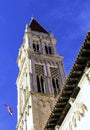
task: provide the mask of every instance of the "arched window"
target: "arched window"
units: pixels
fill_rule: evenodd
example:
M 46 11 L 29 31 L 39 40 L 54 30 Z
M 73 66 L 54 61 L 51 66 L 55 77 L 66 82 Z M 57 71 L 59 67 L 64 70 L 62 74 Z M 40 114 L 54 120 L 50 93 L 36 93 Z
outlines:
M 43 94 L 44 92 L 44 81 L 42 75 L 41 77 L 41 88 Z
M 39 52 L 39 44 L 33 43 L 33 47 L 34 51 Z
M 48 46 L 46 46 L 45 44 L 45 50 L 46 54 L 52 54 L 51 46 L 46 45 Z
M 58 94 L 60 86 L 60 81 L 59 77 L 58 68 L 50 67 L 50 71 L 52 79 L 52 84 L 53 90 L 55 95 Z
M 33 47 L 34 51 L 36 51 L 36 47 L 34 43 L 33 42 Z
M 44 69 L 43 65 L 40 65 L 36 64 L 35 67 L 35 71 L 37 84 L 37 88 L 38 92 L 45 93 L 45 86 L 44 73 Z
M 44 86 L 44 81 L 43 76 L 38 76 L 37 74 L 37 86 L 38 92 L 45 93 Z
M 48 48 L 49 47 L 45 46 L 45 51 L 47 55 L 48 53 Z
M 57 93 L 58 95 L 59 89 L 59 84 L 58 79 L 52 78 L 52 83 L 55 96 Z
M 56 96 L 57 92 L 55 83 L 55 79 L 53 78 L 52 78 L 52 81 L 54 93 Z

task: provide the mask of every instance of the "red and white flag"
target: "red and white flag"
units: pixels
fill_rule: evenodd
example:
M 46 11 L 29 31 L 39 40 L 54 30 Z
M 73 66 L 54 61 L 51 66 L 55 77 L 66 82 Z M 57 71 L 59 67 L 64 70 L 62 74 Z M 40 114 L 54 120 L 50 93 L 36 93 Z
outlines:
M 11 107 L 5 104 L 4 105 L 7 109 L 10 115 L 14 114 L 13 113 Z

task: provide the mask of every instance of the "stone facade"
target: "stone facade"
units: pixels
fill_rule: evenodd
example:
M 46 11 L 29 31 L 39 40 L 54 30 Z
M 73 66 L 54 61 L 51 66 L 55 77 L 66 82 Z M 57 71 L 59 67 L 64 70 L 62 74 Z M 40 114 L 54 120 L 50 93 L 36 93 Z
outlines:
M 80 90 L 76 98 L 77 99 L 72 100 L 70 97 L 69 103 L 71 104 L 71 107 L 62 124 L 60 125 L 62 126 L 56 126 L 55 130 L 82 130 L 89 129 L 90 127 L 89 123 L 90 111 L 90 105 L 89 101 L 90 93 L 90 68 L 89 68 L 85 70 L 85 72 L 81 78 L 80 83 L 79 81 L 78 85 L 80 89 Z
M 18 100 L 18 107 L 17 105 L 18 114 L 17 129 L 20 130 L 43 130 L 47 120 L 51 112 L 57 98 L 57 96 L 62 87 L 63 84 L 66 78 L 65 75 L 63 66 L 62 57 L 57 54 L 55 43 L 56 45 L 56 40 L 53 35 L 53 34 L 48 32 L 34 19 L 33 18 L 30 24 L 26 26 L 23 42 L 19 51 L 17 62 L 19 67 L 19 72 L 16 83 L 17 84 Z
M 34 126 L 35 130 L 43 130 L 47 120 L 48 119 L 53 107 L 55 103 L 55 97 L 50 95 L 45 95 L 33 93 L 32 96 L 32 102 L 33 102 L 32 106 L 33 116 Z

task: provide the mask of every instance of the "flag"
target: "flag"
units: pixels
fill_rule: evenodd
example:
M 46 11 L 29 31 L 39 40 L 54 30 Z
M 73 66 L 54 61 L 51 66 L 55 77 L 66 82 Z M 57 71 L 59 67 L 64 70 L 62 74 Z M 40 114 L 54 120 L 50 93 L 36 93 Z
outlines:
M 4 105 L 7 109 L 10 115 L 12 115 L 13 112 L 12 111 L 11 107 L 5 104 Z

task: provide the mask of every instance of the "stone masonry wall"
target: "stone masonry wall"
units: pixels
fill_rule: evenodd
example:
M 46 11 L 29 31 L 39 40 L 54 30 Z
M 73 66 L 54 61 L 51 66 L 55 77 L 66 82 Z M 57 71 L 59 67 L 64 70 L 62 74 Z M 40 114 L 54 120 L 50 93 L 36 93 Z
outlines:
M 44 127 L 49 117 L 53 107 L 55 103 L 56 99 L 54 96 L 49 96 L 48 94 L 48 96 L 44 94 L 42 94 L 36 93 L 38 94 L 33 94 L 32 99 L 32 104 L 33 102 L 32 106 L 33 114 L 34 126 L 34 130 L 44 130 Z

